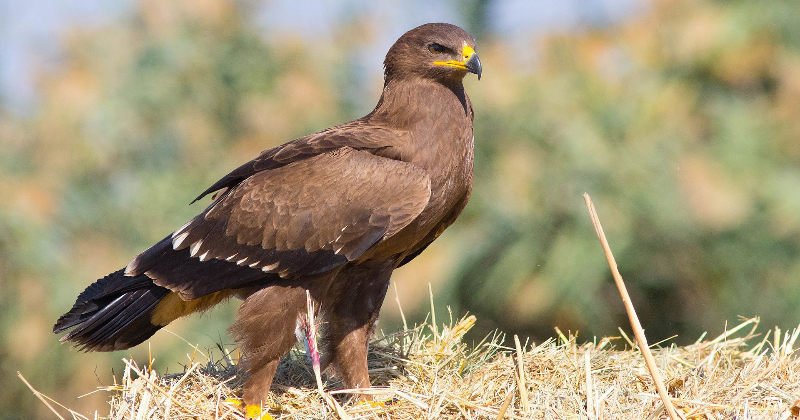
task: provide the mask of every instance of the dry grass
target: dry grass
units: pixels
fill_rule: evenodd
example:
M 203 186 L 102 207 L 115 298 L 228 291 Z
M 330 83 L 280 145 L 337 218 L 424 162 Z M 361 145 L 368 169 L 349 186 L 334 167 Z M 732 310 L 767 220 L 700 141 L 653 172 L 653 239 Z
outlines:
M 539 344 L 526 343 L 510 348 L 499 345 L 503 337 L 498 334 L 473 347 L 460 340 L 476 319 L 468 316 L 439 330 L 429 323 L 373 341 L 369 364 L 378 400 L 392 402 L 384 407 L 350 402 L 335 377 L 325 381 L 325 392 L 339 400 L 344 409 L 337 413 L 317 391 L 313 373 L 303 350 L 294 350 L 283 362 L 276 380 L 274 399 L 269 412 L 276 419 L 362 418 L 371 419 L 656 419 L 667 418 L 641 354 L 624 334 L 583 344 L 558 332 L 558 337 Z M 754 332 L 759 321 L 752 318 L 713 340 L 701 339 L 689 346 L 654 347 L 653 352 L 680 416 L 687 419 L 796 419 L 800 402 L 800 360 L 793 349 L 800 330 L 782 334 L 777 329 L 760 336 Z M 241 379 L 233 355 L 224 354 L 217 360 L 198 351 L 190 357 L 204 361 L 190 363 L 183 373 L 162 376 L 130 361 L 119 384 L 100 390 L 110 393 L 111 409 L 107 419 L 243 419 L 242 413 L 223 400 L 240 396 Z

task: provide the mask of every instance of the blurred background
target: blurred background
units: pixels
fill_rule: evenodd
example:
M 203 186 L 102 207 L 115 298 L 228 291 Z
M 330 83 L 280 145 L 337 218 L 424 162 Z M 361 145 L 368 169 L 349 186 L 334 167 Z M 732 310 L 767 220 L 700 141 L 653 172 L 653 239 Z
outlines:
M 123 1 L 1 0 L 0 9 L 0 313 L 0 419 L 52 417 L 15 376 L 19 370 L 42 392 L 85 414 L 107 414 L 106 393 L 77 398 L 120 376 L 123 356 L 146 362 L 148 345 L 113 354 L 83 354 L 58 343 L 51 326 L 90 282 L 127 264 L 133 256 L 184 223 L 203 208 L 187 204 L 211 183 L 264 149 L 370 112 L 381 93 L 383 56 L 393 41 L 408 29 L 433 20 L 459 24 L 476 36 L 485 74 L 480 82 L 469 76 L 465 84 L 475 107 L 476 171 L 473 199 L 460 220 L 423 254 L 393 277 L 408 322 L 422 322 L 429 311 L 428 282 L 433 286 L 439 321 L 468 312 L 479 317 L 472 340 L 496 329 L 540 340 L 554 335 L 554 325 L 585 339 L 614 334 L 628 322 L 580 195 L 590 192 L 651 342 L 677 336 L 668 343 L 687 344 L 706 331 L 714 335 L 741 316 L 760 316 L 765 327 L 792 328 L 800 323 L 800 29 L 796 0 L 573 0 L 487 0 L 397 3 L 388 1 L 127 0 Z M 225 332 L 240 302 L 232 301 L 205 314 L 171 324 L 168 329 L 201 349 L 232 342 Z M 150 341 L 159 371 L 180 371 L 194 347 L 163 330 Z M 390 288 L 379 327 L 391 333 L 400 326 L 394 288 Z

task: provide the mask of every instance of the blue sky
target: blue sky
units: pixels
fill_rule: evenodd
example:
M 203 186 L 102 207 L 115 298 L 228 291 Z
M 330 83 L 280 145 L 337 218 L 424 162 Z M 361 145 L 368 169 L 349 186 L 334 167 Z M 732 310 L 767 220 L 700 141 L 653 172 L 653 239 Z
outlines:
M 72 26 L 103 25 L 109 23 L 134 7 L 134 0 L 26 0 L 0 0 L 0 97 L 3 103 L 15 113 L 23 113 L 35 106 L 36 98 L 34 83 L 36 69 L 52 67 L 59 63 L 61 32 Z M 413 0 L 405 2 L 390 0 L 361 1 L 347 0 L 275 0 L 262 2 L 258 19 L 265 29 L 265 36 L 282 32 L 299 32 L 313 40 L 330 34 L 337 22 L 356 16 L 371 18 L 387 24 L 379 28 L 380 32 L 367 52 L 359 55 L 364 61 L 363 66 L 379 66 L 383 56 L 374 52 L 385 51 L 398 36 L 410 28 L 426 22 L 441 21 L 462 24 L 457 8 L 464 0 L 436 1 Z M 587 26 L 608 24 L 645 10 L 645 0 L 495 0 L 489 11 L 490 35 L 523 48 L 534 37 L 549 31 L 571 31 Z

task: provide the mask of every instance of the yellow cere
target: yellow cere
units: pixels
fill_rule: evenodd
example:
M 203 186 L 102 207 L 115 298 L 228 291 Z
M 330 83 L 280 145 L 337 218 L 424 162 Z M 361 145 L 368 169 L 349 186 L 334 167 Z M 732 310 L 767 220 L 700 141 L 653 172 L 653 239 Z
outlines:
M 471 56 L 475 54 L 475 53 L 474 49 L 465 43 L 462 49 L 462 54 L 464 58 L 464 62 L 468 61 Z

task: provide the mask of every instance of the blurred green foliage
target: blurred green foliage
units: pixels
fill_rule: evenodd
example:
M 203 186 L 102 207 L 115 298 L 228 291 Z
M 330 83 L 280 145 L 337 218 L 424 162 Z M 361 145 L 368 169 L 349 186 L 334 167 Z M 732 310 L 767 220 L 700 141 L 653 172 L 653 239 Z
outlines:
M 684 344 L 738 316 L 761 316 L 766 325 L 796 326 L 800 317 L 800 94 L 800 28 L 785 17 L 797 9 L 793 2 L 677 2 L 655 2 L 650 14 L 618 26 L 549 38 L 541 46 L 542 55 L 534 73 L 520 72 L 514 64 L 514 52 L 501 49 L 485 60 L 492 72 L 472 95 L 478 110 L 475 123 L 478 150 L 475 198 L 467 211 L 472 223 L 482 227 L 474 242 L 481 248 L 462 261 L 449 284 L 462 308 L 475 312 L 485 328 L 497 327 L 539 337 L 551 335 L 553 325 L 580 330 L 586 336 L 613 333 L 616 326 L 627 324 L 606 264 L 591 229 L 581 194 L 588 191 L 593 197 L 615 254 L 652 341 L 678 334 Z
M 610 334 L 628 324 L 580 195 L 590 192 L 651 342 L 679 334 L 678 342 L 693 341 L 703 330 L 718 331 L 737 316 L 761 316 L 764 323 L 789 328 L 800 323 L 800 163 L 800 36 L 794 0 L 716 2 L 682 0 L 653 2 L 647 13 L 614 26 L 554 35 L 526 44 L 537 53 L 531 60 L 485 31 L 478 47 L 487 72 L 481 82 L 466 81 L 475 108 L 476 182 L 472 201 L 458 223 L 417 260 L 395 275 L 407 316 L 418 323 L 426 311 L 427 282 L 433 282 L 437 304 L 478 314 L 477 334 L 496 328 L 540 339 L 552 334 L 553 325 L 589 337 Z M 89 282 L 125 265 L 131 257 L 173 230 L 201 209 L 186 204 L 215 180 L 265 148 L 361 115 L 354 113 L 377 101 L 381 71 L 374 68 L 374 87 L 353 82 L 366 79 L 345 61 L 347 42 L 310 45 L 298 39 L 267 40 L 254 25 L 248 3 L 219 0 L 192 2 L 142 0 L 135 12 L 109 27 L 74 30 L 66 34 L 64 63 L 39 78 L 40 105 L 30 117 L 14 117 L 0 110 L 0 276 L 0 383 L 0 419 L 47 415 L 14 375 L 18 369 L 41 390 L 74 409 L 105 412 L 102 393 L 76 400 L 120 369 L 120 354 L 79 354 L 57 343 L 50 326 Z M 209 314 L 169 326 L 188 341 L 207 348 L 222 340 L 238 303 L 232 302 Z M 151 340 L 157 368 L 175 370 L 192 347 L 164 331 Z M 360 27 L 354 22 L 339 41 L 355 42 Z M 486 2 L 477 2 L 473 21 L 485 14 Z M 143 346 L 125 353 L 144 358 L 149 350 Z M 383 313 L 390 318 L 396 311 L 389 300 Z

